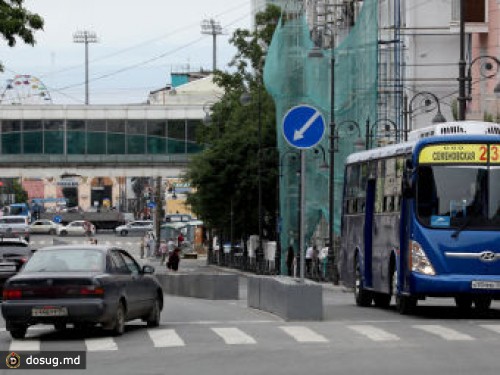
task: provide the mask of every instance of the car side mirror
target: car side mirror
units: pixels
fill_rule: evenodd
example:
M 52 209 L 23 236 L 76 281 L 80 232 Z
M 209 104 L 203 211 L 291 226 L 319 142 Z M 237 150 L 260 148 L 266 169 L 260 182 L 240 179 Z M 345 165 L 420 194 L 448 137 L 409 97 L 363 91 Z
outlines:
M 142 269 L 142 273 L 145 274 L 153 274 L 155 272 L 155 268 L 152 266 L 148 265 L 144 265 Z

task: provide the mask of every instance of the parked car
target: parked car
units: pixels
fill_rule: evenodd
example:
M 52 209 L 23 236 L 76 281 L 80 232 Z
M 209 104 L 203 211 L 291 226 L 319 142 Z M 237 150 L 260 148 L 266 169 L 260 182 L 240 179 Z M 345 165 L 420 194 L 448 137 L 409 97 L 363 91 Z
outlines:
M 0 235 L 5 235 L 9 237 L 15 237 L 22 236 L 25 240 L 29 242 L 30 237 L 29 228 L 29 220 L 27 216 L 4 216 L 0 218 Z
M 133 221 L 128 223 L 124 225 L 121 225 L 115 228 L 115 233 L 125 237 L 129 234 L 140 235 L 144 235 L 148 231 L 153 230 L 153 222 L 150 220 L 139 220 Z
M 59 226 L 57 229 L 57 235 L 61 236 L 76 235 L 82 236 L 86 235 L 86 231 L 84 227 L 85 223 L 89 223 L 91 228 L 90 233 L 93 237 L 94 234 L 95 236 L 96 230 L 95 226 L 91 223 L 87 222 L 83 220 L 77 220 L 79 221 L 74 221 L 69 223 L 65 226 Z
M 41 219 L 43 220 L 37 220 L 35 221 L 31 224 L 29 229 L 30 233 L 43 234 L 49 234 L 53 235 L 57 234 L 57 229 L 62 225 L 49 220 L 45 220 Z
M 7 279 L 16 274 L 29 258 L 31 256 L 32 252 L 28 242 L 21 237 L 6 237 L 2 235 L 0 238 L 0 289 L 2 289 L 4 284 Z
M 28 326 L 38 324 L 52 324 L 59 330 L 66 329 L 68 323 L 74 324 L 76 328 L 85 329 L 99 324 L 114 335 L 122 335 L 126 320 L 141 319 L 150 327 L 158 326 L 160 322 L 160 314 L 163 307 L 163 294 L 162 287 L 153 275 L 154 267 L 146 265 L 141 267 L 133 257 L 124 250 L 98 245 L 63 245 L 43 248 L 34 253 L 21 271 L 6 282 L 3 292 L 2 314 L 6 322 L 6 328 L 13 338 L 19 339 L 25 336 Z

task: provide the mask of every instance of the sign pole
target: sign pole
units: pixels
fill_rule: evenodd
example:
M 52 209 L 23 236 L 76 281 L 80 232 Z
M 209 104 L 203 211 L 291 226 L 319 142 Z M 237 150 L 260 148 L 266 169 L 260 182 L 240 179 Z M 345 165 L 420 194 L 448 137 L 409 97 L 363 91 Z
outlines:
M 305 187 L 306 179 L 305 180 L 306 172 L 306 156 L 305 152 L 302 148 L 300 151 L 301 166 L 300 181 L 300 224 L 299 222 L 300 228 L 299 248 L 300 258 L 300 282 L 304 284 L 305 278 L 305 243 L 304 239 L 305 233 L 305 197 L 306 185 Z

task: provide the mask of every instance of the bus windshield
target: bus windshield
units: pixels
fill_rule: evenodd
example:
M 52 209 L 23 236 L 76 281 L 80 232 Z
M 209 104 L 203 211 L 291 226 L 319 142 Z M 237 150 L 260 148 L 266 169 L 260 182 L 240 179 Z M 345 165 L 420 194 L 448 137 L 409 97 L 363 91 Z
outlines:
M 465 225 L 469 230 L 486 230 L 497 229 L 500 225 L 500 173 L 500 167 L 490 167 L 479 165 L 422 165 L 418 167 L 417 176 L 416 197 L 417 217 L 423 225 L 439 228 L 460 228 Z

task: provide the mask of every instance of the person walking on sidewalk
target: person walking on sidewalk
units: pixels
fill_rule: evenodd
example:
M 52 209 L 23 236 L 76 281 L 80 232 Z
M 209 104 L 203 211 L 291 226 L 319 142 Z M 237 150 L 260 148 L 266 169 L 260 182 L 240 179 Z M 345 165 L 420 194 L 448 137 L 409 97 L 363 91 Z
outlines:
M 180 250 L 179 248 L 175 248 L 174 252 L 170 255 L 168 259 L 167 266 L 168 269 L 173 271 L 177 271 L 179 266 L 180 260 Z
M 168 248 L 167 244 L 165 240 L 161 240 L 160 242 L 159 251 L 161 255 L 161 263 L 162 265 L 165 261 L 168 254 Z

